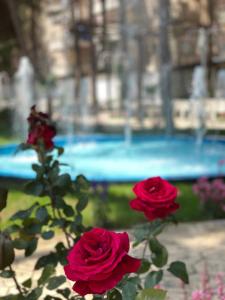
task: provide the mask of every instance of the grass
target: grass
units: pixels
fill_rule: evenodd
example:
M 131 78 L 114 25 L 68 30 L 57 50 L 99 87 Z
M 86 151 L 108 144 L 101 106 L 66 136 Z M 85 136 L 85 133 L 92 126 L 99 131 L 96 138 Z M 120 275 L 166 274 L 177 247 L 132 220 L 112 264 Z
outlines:
M 106 209 L 107 222 L 110 227 L 119 228 L 128 228 L 135 224 L 145 221 L 145 218 L 142 213 L 135 212 L 129 208 L 129 201 L 134 197 L 131 184 L 112 184 L 109 188 Z M 192 191 L 192 183 L 178 183 L 175 185 L 179 188 L 180 192 L 178 199 L 181 207 L 180 208 L 176 215 L 177 220 L 183 222 L 203 220 L 206 218 L 200 206 L 197 198 Z M 21 191 L 14 188 L 15 189 L 10 190 L 6 209 L 2 211 L 1 220 L 3 224 L 7 224 L 7 219 L 18 210 L 27 208 L 32 205 L 35 201 L 45 202 L 47 199 L 42 199 L 23 194 Z M 104 211 L 104 203 L 99 201 L 96 197 L 91 197 L 89 205 L 84 211 L 84 221 L 86 225 L 102 225 L 99 221 L 101 217 L 98 215 Z M 75 203 L 75 199 L 71 196 L 66 199 L 72 204 Z

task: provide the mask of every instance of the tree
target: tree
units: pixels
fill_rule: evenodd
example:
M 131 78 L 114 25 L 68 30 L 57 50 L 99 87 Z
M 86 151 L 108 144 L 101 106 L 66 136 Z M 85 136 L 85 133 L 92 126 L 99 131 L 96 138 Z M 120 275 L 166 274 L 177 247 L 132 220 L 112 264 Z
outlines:
M 159 0 L 159 16 L 160 20 L 159 31 L 159 53 L 160 75 L 160 89 L 161 97 L 163 104 L 163 110 L 165 122 L 165 130 L 167 135 L 171 135 L 173 131 L 173 116 L 172 95 L 172 91 L 171 87 L 172 81 L 172 65 L 170 49 L 169 40 L 169 35 L 170 13 L 170 0 Z

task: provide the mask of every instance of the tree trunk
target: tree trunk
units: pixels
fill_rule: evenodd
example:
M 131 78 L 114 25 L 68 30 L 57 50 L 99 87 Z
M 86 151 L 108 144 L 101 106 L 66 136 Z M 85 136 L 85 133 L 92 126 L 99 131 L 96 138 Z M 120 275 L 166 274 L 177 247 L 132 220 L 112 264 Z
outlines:
M 18 1 L 14 0 L 5 0 L 5 2 L 8 8 L 13 26 L 16 33 L 17 40 L 22 53 L 22 55 L 29 56 L 28 54 L 28 50 L 26 44 L 27 44 L 23 33 L 22 26 L 20 18 L 18 14 Z
M 170 49 L 169 40 L 169 35 L 170 13 L 170 0 L 159 0 L 159 15 L 160 19 L 159 36 L 159 52 L 160 74 L 160 90 L 163 107 L 164 116 L 165 122 L 165 131 L 167 135 L 171 135 L 173 132 L 173 114 L 172 95 L 172 91 L 171 87 L 172 81 L 172 65 Z
M 127 30 L 127 24 L 126 5 L 125 0 L 120 0 L 120 27 L 121 43 L 122 53 L 121 60 L 120 65 L 121 63 L 121 96 L 120 107 L 121 111 L 123 111 L 125 104 L 125 100 L 127 97 L 127 93 L 128 85 L 127 87 L 128 73 L 128 68 L 127 64 L 128 60 L 127 58 L 128 52 L 128 42 L 126 30 Z
M 145 59 L 144 54 L 144 44 L 143 36 L 139 35 L 137 39 L 138 49 L 138 60 L 137 79 L 137 86 L 138 108 L 138 116 L 139 122 L 142 127 L 143 123 L 144 117 L 143 104 L 143 95 L 142 91 L 143 87 L 143 82 L 144 64 Z
M 94 25 L 93 6 L 93 0 L 89 0 L 89 12 L 90 32 L 90 39 L 91 37 L 90 44 L 90 51 L 91 69 L 91 73 L 92 93 L 92 98 L 93 104 L 92 102 L 93 108 L 94 115 L 95 114 L 97 114 L 98 109 L 97 90 L 96 86 L 97 80 L 97 60 L 96 49 L 94 41 Z
M 213 50 L 213 43 L 212 34 L 209 30 L 208 32 L 208 61 L 207 65 L 208 69 L 208 86 L 209 94 L 212 98 L 213 94 L 213 77 L 212 71 L 213 62 L 212 64 Z M 208 29 L 212 28 L 214 19 L 214 4 L 212 0 L 208 0 L 208 12 L 210 23 Z
M 81 74 L 80 55 L 79 37 L 78 33 L 76 29 L 76 24 L 75 9 L 74 0 L 70 0 L 70 7 L 71 17 L 72 29 L 74 40 L 73 42 L 75 55 L 74 73 L 75 87 L 75 100 L 77 108 L 78 108 L 79 99 L 80 95 L 80 88 Z

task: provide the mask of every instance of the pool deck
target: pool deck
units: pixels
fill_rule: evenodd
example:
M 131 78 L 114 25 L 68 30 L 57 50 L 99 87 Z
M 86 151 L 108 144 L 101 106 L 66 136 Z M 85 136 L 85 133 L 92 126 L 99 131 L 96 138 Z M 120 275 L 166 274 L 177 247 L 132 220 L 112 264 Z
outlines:
M 206 262 L 213 283 L 217 272 L 225 272 L 225 260 L 223 259 L 225 251 L 225 220 L 219 220 L 217 221 L 178 224 L 178 226 L 169 226 L 159 238 L 160 241 L 166 245 L 169 251 L 169 257 L 170 261 L 177 260 L 183 260 L 187 265 L 191 281 L 190 285 L 186 290 L 190 294 L 193 289 L 197 288 L 200 283 L 201 274 L 204 268 Z M 41 241 L 36 255 L 28 259 L 24 259 L 20 254 L 17 257 L 14 267 L 18 275 L 20 282 L 22 282 L 31 276 L 35 280 L 40 275 L 33 272 L 33 267 L 37 257 L 46 253 L 51 250 L 51 246 L 57 241 L 61 240 L 63 236 L 57 236 L 54 242 L 49 243 L 49 241 Z M 181 286 L 181 282 L 171 275 L 166 275 L 162 284 L 168 291 L 168 300 L 191 300 L 191 297 L 185 299 Z M 0 296 L 7 295 L 16 292 L 12 279 L 0 279 Z M 140 247 L 135 250 L 135 254 L 142 253 L 142 248 Z M 57 268 L 57 274 L 63 274 L 62 268 Z M 70 288 L 73 285 L 68 282 L 67 284 Z M 91 299 L 89 296 L 87 299 Z

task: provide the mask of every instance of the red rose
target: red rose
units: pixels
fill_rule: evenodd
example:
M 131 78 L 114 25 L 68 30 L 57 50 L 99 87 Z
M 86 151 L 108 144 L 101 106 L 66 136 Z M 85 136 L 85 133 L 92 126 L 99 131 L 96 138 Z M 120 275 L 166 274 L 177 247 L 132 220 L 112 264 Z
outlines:
M 56 133 L 54 127 L 53 127 L 46 125 L 37 125 L 29 134 L 28 136 L 27 143 L 36 146 L 41 141 L 43 142 L 46 149 L 49 150 L 53 148 L 54 144 L 52 140 Z
M 177 196 L 177 188 L 172 185 L 168 182 L 159 177 L 155 177 L 145 180 L 141 181 L 134 186 L 133 190 L 137 197 L 137 198 L 131 201 L 130 204 L 131 208 L 138 211 L 142 211 L 149 220 L 151 221 L 158 218 L 162 219 L 166 217 L 170 214 L 174 212 L 179 208 L 179 204 L 174 202 Z
M 88 232 L 84 233 L 81 238 L 70 251 L 68 257 L 67 256 L 68 264 L 64 268 L 66 276 L 71 280 L 76 282 L 73 287 L 73 290 L 82 296 L 89 294 L 102 294 L 116 286 L 121 280 L 125 274 L 137 271 L 140 266 L 140 260 L 131 257 L 127 254 L 129 250 L 129 239 L 127 233 L 117 233 L 99 228 L 95 228 Z
M 51 150 L 54 146 L 54 144 L 52 140 L 56 134 L 56 132 L 55 127 L 51 125 L 49 118 L 47 114 L 41 112 L 37 112 L 35 106 L 31 107 L 31 112 L 28 118 L 29 128 L 29 132 L 27 140 L 27 144 L 33 145 L 36 146 L 41 142 L 45 145 L 44 146 L 47 150 Z

